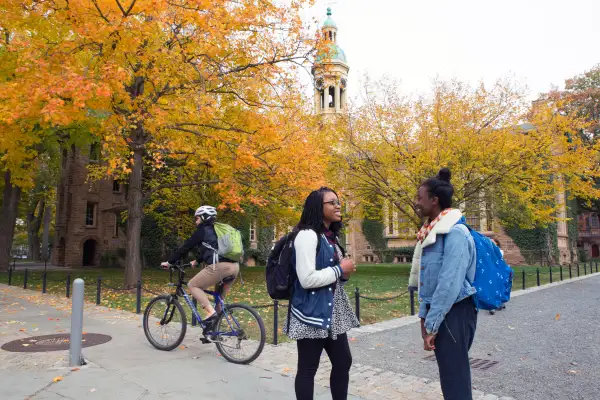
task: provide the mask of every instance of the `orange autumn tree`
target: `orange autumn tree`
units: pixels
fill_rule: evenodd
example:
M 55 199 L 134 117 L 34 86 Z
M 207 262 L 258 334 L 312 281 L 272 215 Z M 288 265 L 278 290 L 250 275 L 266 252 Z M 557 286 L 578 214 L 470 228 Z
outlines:
M 91 117 L 100 117 L 103 125 L 94 132 L 102 144 L 103 169 L 92 169 L 92 177 L 113 176 L 128 181 L 126 285 L 133 285 L 141 276 L 140 246 L 141 226 L 144 199 L 151 195 L 173 187 L 214 185 L 222 200 L 221 206 L 235 209 L 244 200 L 260 205 L 274 202 L 286 206 L 297 204 L 302 195 L 320 179 L 325 150 L 315 147 L 315 123 L 303 107 L 304 100 L 297 82 L 297 72 L 311 56 L 316 46 L 302 26 L 299 11 L 306 1 L 292 1 L 285 5 L 271 2 L 208 0 L 140 0 L 42 1 L 32 2 L 1 0 L 0 25 L 8 32 L 26 32 L 12 45 L 20 54 L 20 67 L 11 84 L 3 88 L 13 109 L 8 118 L 25 123 L 29 118 L 41 115 L 48 126 L 62 126 Z M 170 171 L 157 181 L 144 181 L 145 172 L 163 169 Z

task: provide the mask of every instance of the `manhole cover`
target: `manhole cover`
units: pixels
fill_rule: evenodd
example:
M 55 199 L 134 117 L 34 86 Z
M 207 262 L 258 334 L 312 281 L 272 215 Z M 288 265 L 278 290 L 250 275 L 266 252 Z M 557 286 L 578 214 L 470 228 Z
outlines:
M 470 364 L 470 366 L 474 369 L 484 370 L 488 370 L 493 367 L 500 363 L 500 362 L 491 360 L 475 358 L 469 358 Z M 424 360 L 432 361 L 436 361 L 435 354 L 424 357 Z
M 70 334 L 56 334 L 54 335 L 34 336 L 9 342 L 2 345 L 1 349 L 12 352 L 46 352 L 53 351 L 68 350 L 70 346 Z M 82 345 L 83 348 L 103 344 L 111 340 L 111 336 L 101 334 L 89 333 L 83 334 Z

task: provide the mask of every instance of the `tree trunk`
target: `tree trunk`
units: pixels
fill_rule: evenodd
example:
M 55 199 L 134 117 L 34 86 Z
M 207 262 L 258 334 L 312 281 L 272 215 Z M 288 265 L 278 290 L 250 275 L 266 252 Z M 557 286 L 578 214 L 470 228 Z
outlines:
M 27 216 L 28 251 L 28 257 L 33 261 L 41 261 L 40 244 L 39 231 L 41 227 L 42 218 L 45 208 L 45 202 L 42 200 L 34 203 Z M 35 214 L 39 207 L 40 212 L 37 216 Z
M 48 253 L 49 243 L 49 234 L 50 226 L 52 215 L 52 206 L 48 205 L 45 208 L 43 218 L 42 253 L 42 257 L 43 261 L 48 261 L 49 257 L 49 251 Z
M 141 230 L 143 210 L 142 178 L 143 168 L 143 149 L 139 146 L 134 150 L 132 170 L 129 181 L 128 203 L 126 260 L 125 283 L 126 287 L 133 287 L 141 277 L 141 268 L 142 264 L 141 255 Z
M 2 207 L 0 217 L 0 271 L 8 270 L 11 259 L 11 251 L 15 226 L 16 222 L 18 206 L 21 194 L 21 190 L 18 186 L 14 186 L 11 182 L 11 174 L 9 170 L 4 173 L 4 186 Z

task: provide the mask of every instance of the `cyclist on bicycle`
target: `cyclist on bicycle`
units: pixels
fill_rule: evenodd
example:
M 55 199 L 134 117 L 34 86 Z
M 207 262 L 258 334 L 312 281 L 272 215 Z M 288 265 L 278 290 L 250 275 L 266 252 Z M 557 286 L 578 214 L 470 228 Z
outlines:
M 217 313 L 203 290 L 215 285 L 222 286 L 217 288 L 224 296 L 230 285 L 239 273 L 239 264 L 233 261 L 217 255 L 218 241 L 214 226 L 218 211 L 212 206 L 205 205 L 198 208 L 195 212 L 195 217 L 197 229 L 171 257 L 169 261 L 161 263 L 162 267 L 167 268 L 186 256 L 190 250 L 196 250 L 197 260 L 191 262 L 193 268 L 200 262 L 204 262 L 207 266 L 189 280 L 188 285 L 193 296 L 206 312 L 206 330 L 210 330 L 217 317 Z

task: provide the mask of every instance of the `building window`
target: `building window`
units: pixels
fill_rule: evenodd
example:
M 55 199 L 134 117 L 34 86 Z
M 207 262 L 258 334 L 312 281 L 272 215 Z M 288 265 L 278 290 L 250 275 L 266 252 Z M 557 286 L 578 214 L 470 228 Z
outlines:
M 120 193 L 121 191 L 121 185 L 119 181 L 115 180 L 113 180 L 113 192 L 116 193 Z
M 256 224 L 254 221 L 250 226 L 250 241 L 252 242 L 256 242 Z
M 367 245 L 366 248 L 367 250 L 371 250 L 372 249 L 371 245 Z
M 591 227 L 592 229 L 596 229 L 598 228 L 600 224 L 599 223 L 599 219 L 597 214 L 592 214 L 591 217 Z
M 393 235 L 394 231 L 394 217 L 393 206 L 391 202 L 390 202 L 387 209 L 387 231 L 388 235 Z
M 114 228 L 113 237 L 117 237 L 119 236 L 119 232 L 120 218 L 119 214 L 114 214 Z
M 90 145 L 90 149 L 89 158 L 90 162 L 98 162 L 100 158 L 100 147 L 98 143 L 94 143 Z
M 474 229 L 477 230 L 481 229 L 480 228 L 480 212 L 479 212 L 475 210 L 472 211 L 466 215 L 466 220 L 468 225 Z
M 89 202 L 87 203 L 86 212 L 86 226 L 96 226 L 96 211 L 97 205 L 94 203 Z

